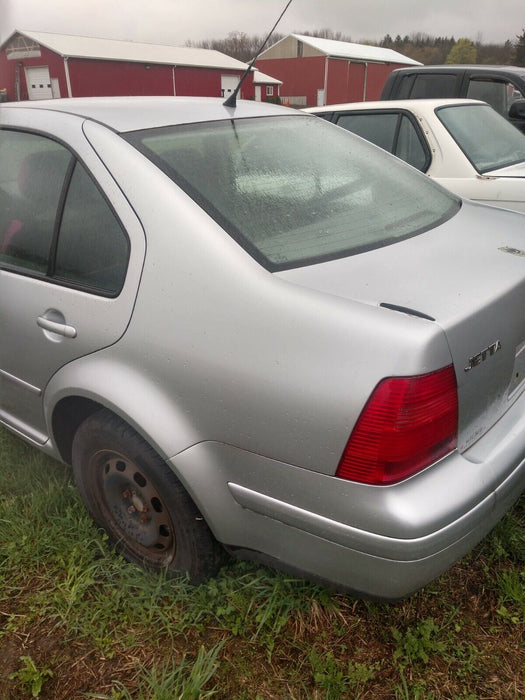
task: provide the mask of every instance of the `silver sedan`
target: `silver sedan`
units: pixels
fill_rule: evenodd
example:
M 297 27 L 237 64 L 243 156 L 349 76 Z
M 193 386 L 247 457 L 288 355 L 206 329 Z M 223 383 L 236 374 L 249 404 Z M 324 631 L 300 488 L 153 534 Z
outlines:
M 24 439 L 71 466 L 88 510 L 124 556 L 155 569 L 187 573 L 195 583 L 216 572 L 225 550 L 366 595 L 394 599 L 421 588 L 474 546 L 517 499 L 525 484 L 525 248 L 523 215 L 464 202 L 388 154 L 316 117 L 279 107 L 241 101 L 231 109 L 218 100 L 182 98 L 102 98 L 11 104 L 0 107 L 0 421 Z

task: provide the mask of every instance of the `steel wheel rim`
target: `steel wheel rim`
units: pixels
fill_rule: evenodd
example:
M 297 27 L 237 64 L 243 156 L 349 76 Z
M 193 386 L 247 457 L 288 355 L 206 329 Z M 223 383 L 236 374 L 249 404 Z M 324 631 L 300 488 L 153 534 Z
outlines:
M 166 567 L 174 560 L 176 549 L 176 541 L 174 525 L 164 501 L 152 481 L 136 463 L 125 455 L 112 451 L 102 451 L 93 456 L 92 462 L 97 474 L 97 488 L 105 519 L 118 544 L 135 557 L 155 568 Z

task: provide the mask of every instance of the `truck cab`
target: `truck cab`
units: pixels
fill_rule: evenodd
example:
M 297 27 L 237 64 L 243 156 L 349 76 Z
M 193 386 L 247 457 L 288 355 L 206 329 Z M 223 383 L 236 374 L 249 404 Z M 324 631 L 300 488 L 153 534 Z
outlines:
M 499 113 L 525 134 L 525 68 L 510 66 L 455 65 L 435 66 L 417 66 L 395 70 L 388 76 L 382 91 L 380 100 L 436 98 L 471 98 L 487 102 Z

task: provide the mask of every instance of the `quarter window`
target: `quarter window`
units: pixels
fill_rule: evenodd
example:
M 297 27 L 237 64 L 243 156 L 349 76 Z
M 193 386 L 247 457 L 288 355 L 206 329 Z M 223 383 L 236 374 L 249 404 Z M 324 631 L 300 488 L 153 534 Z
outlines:
M 128 255 L 128 242 L 113 213 L 93 182 L 81 165 L 77 162 L 69 187 L 61 223 L 57 249 L 54 277 L 81 285 L 114 293 L 121 288 L 124 280 Z

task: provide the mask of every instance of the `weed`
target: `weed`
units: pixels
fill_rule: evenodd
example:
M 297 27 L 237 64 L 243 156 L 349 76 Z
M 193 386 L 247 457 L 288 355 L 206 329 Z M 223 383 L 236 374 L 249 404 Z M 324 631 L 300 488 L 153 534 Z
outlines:
M 325 700 L 338 700 L 343 697 L 351 697 L 357 700 L 363 691 L 366 684 L 375 678 L 380 666 L 378 662 L 369 665 L 351 660 L 345 662 L 335 658 L 331 651 L 323 655 L 314 647 L 309 654 L 309 659 L 312 669 L 314 682 L 317 686 L 325 691 Z
M 38 669 L 31 656 L 21 656 L 20 659 L 25 665 L 21 668 L 8 676 L 8 680 L 18 680 L 23 687 L 30 692 L 33 698 L 38 698 L 45 682 L 54 675 L 49 668 Z
M 523 625 L 525 622 L 525 570 L 505 570 L 501 573 L 496 574 L 497 585 L 500 592 L 498 603 L 497 614 L 504 619 L 516 625 Z
M 440 629 L 432 618 L 427 618 L 416 625 L 409 628 L 403 633 L 392 627 L 392 634 L 396 643 L 396 647 L 393 657 L 395 662 L 402 668 L 414 663 L 419 663 L 428 664 L 430 660 L 431 655 L 444 652 L 447 646 L 445 641 L 440 638 Z
M 402 671 L 400 671 L 401 685 L 395 688 L 394 693 L 395 700 L 435 700 L 436 695 L 432 692 L 427 690 L 425 681 L 419 681 L 409 685 Z

